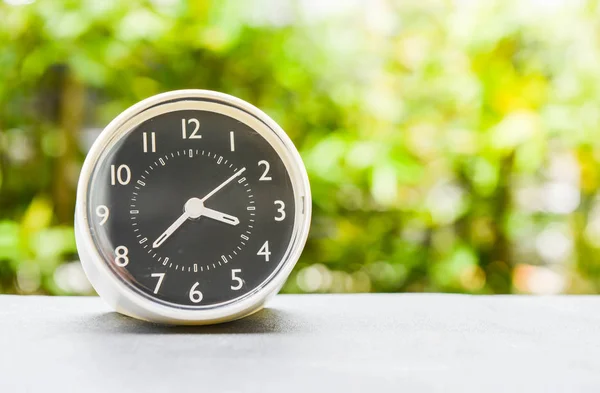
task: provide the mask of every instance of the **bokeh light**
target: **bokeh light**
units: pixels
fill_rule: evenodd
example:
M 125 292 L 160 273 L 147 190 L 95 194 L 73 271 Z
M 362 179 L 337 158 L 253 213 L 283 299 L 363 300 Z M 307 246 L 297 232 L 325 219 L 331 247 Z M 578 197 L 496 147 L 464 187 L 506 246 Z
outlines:
M 312 229 L 305 251 L 283 290 L 290 293 L 406 292 L 513 293 L 540 294 L 600 292 L 600 5 L 595 1 L 509 1 L 293 0 L 206 1 L 164 0 L 140 1 L 60 1 L 2 0 L 0 8 L 0 292 L 27 294 L 92 294 L 79 264 L 72 226 L 76 184 L 83 157 L 103 127 L 125 108 L 150 95 L 179 88 L 213 89 L 241 97 L 266 111 L 286 130 L 299 148 L 309 173 L 314 199 Z

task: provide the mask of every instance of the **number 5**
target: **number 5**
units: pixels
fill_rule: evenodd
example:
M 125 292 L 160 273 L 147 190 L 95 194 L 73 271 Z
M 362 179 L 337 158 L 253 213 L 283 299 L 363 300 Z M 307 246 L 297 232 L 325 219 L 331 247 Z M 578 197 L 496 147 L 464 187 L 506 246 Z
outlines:
M 232 269 L 231 274 L 232 272 L 232 280 L 237 282 L 237 285 L 232 285 L 231 288 L 233 290 L 238 290 L 242 288 L 243 284 L 243 280 L 239 277 L 236 276 L 236 273 L 241 273 L 241 269 Z

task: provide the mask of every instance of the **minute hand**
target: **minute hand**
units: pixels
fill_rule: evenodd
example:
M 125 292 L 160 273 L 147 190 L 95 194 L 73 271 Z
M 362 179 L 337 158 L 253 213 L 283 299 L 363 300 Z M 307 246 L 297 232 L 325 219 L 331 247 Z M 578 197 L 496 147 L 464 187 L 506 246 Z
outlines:
M 201 199 L 202 202 L 204 202 L 220 190 L 230 182 L 237 177 L 243 173 L 246 169 L 247 168 L 243 167 L 226 180 L 213 190 L 207 194 L 204 198 Z
M 155 240 L 153 244 L 153 248 L 158 248 L 191 216 L 187 210 L 173 223 Z

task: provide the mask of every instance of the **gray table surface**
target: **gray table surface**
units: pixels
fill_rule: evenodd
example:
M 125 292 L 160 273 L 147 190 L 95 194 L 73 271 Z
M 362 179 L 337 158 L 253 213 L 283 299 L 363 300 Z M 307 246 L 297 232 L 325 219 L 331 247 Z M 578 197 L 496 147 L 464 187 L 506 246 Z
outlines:
M 394 295 L 279 295 L 261 312 L 238 322 L 206 327 L 169 327 L 140 322 L 113 312 L 98 298 L 67 298 L 0 296 L 0 392 L 85 392 L 143 391 L 148 392 L 378 392 L 600 392 L 600 297 L 547 297 L 431 295 L 404 294 Z

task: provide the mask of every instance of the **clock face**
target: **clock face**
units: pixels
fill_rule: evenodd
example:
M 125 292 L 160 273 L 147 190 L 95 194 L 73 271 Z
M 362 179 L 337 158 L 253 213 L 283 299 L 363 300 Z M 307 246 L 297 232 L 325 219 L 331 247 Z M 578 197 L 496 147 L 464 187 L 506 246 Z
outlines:
M 240 298 L 265 284 L 275 274 L 289 252 L 294 232 L 298 201 L 286 163 L 285 154 L 280 154 L 274 133 L 262 122 L 246 112 L 222 103 L 191 100 L 177 103 L 166 103 L 150 109 L 123 126 L 123 132 L 110 143 L 96 164 L 88 188 L 87 215 L 91 235 L 97 250 L 116 275 L 123 281 L 145 296 L 170 305 L 198 308 L 220 305 Z

